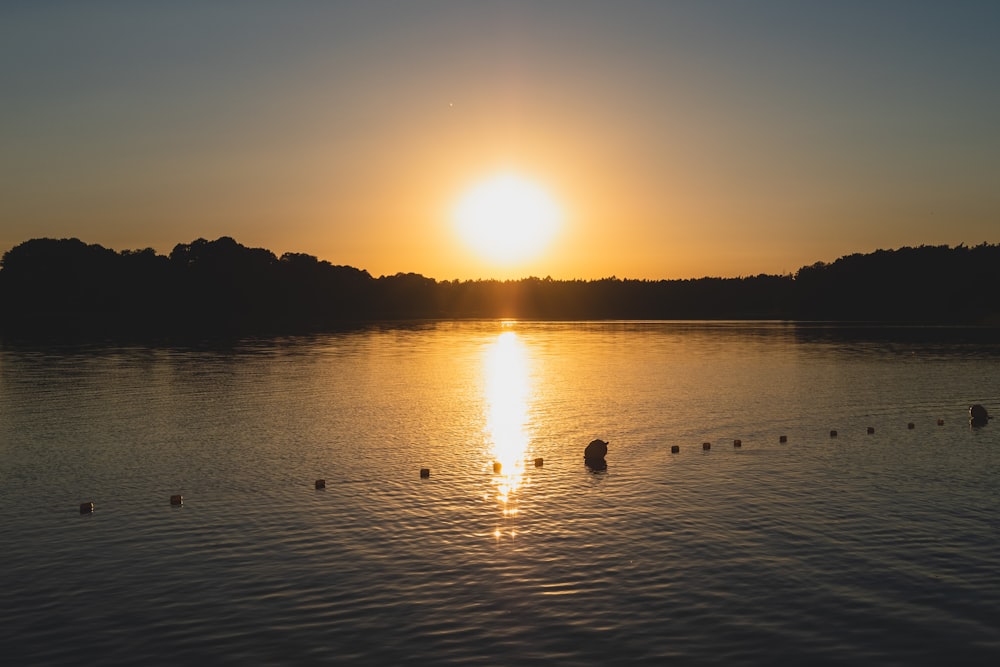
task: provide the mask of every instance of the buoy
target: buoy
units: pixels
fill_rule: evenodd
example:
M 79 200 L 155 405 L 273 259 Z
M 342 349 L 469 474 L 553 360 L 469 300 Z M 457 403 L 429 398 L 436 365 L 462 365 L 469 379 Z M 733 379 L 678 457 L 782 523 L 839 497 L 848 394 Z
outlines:
M 910 430 L 915 429 L 915 425 L 913 422 L 909 422 L 907 426 L 908 430 L 909 428 Z
M 944 419 L 938 419 L 937 421 L 937 425 L 939 426 L 943 426 L 944 424 Z
M 502 468 L 502 464 L 499 462 L 494 461 L 492 465 L 494 474 L 498 474 L 501 473 Z
M 429 478 L 430 474 L 430 469 L 426 468 L 421 468 L 420 471 L 420 477 L 423 478 Z
M 608 449 L 608 442 L 599 439 L 595 439 L 589 443 L 584 452 L 585 465 L 595 471 L 605 470 L 608 467 L 605 459 Z
M 711 443 L 709 442 L 704 442 L 702 446 L 703 446 L 703 450 L 710 450 L 711 446 Z
M 534 463 L 535 467 L 543 467 L 544 462 L 543 458 L 539 457 L 534 459 Z
M 90 514 L 94 512 L 95 506 L 94 502 L 86 502 L 80 504 L 80 515 L 86 514 Z
M 867 428 L 867 433 L 870 434 L 874 434 L 875 432 L 875 428 L 870 426 L 868 427 Z
M 830 433 L 830 438 L 837 437 L 838 433 L 836 430 L 831 430 Z
M 779 442 L 782 443 L 787 443 L 787 436 L 783 435 L 779 437 Z
M 671 445 L 671 453 L 679 453 L 680 449 L 681 448 L 677 445 L 673 445 L 672 447 Z
M 981 404 L 976 404 L 969 407 L 970 416 L 970 423 L 974 426 L 983 426 L 989 421 L 990 417 L 986 409 Z
M 179 495 L 171 495 L 170 500 L 171 505 L 175 505 L 175 506 L 183 504 L 183 496 L 178 494 Z M 317 486 L 319 483 L 317 481 Z
M 734 439 L 733 444 L 734 448 L 739 448 L 743 445 L 740 439 Z
M 326 483 L 325 479 L 317 479 L 315 482 L 315 489 L 319 490 L 321 489 L 325 489 L 326 485 Z

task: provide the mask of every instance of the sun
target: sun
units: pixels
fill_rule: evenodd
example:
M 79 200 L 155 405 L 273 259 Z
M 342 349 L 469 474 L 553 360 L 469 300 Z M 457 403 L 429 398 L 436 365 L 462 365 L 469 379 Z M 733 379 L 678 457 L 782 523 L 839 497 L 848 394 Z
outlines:
M 534 259 L 542 253 L 553 240 L 559 230 L 562 218 L 561 209 L 542 186 L 531 180 L 512 173 L 501 173 L 479 183 L 466 192 L 459 200 L 454 210 L 454 221 L 459 235 L 465 244 L 483 258 L 496 264 L 511 265 Z

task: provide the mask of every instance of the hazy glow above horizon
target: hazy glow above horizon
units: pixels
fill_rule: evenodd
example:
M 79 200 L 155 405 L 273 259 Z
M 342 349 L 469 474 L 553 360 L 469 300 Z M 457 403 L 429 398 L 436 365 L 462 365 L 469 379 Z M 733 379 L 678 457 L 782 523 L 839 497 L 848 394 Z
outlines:
M 176 244 L 229 235 L 246 246 L 309 254 L 381 275 L 410 271 L 440 280 L 490 278 L 681 278 L 782 273 L 847 254 L 908 245 L 1000 242 L 1000 132 L 1000 87 L 992 84 L 1000 67 L 1000 3 L 859 2 L 791 3 L 782 1 L 689 3 L 462 0 L 391 4 L 344 0 L 326 3 L 7 3 L 0 12 L 0 252 L 33 237 L 75 237 L 116 249 L 152 247 L 165 254 Z M 555 198 L 564 222 L 546 250 L 518 260 L 486 261 L 455 234 L 454 206 L 464 187 L 501 167 L 524 174 Z M 508 237 L 488 242 L 498 251 Z

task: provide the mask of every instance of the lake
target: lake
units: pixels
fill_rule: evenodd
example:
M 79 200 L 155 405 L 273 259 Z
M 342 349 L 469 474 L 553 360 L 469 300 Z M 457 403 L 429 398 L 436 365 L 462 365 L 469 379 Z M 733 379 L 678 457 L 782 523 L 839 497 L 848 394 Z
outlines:
M 5 664 L 482 664 L 842 664 L 846 665 L 991 664 L 1000 656 L 1000 420 L 972 429 L 967 411 L 974 402 L 1000 414 L 1000 340 L 995 329 L 854 327 L 778 322 L 462 322 L 417 323 L 322 335 L 197 344 L 0 345 L 0 544 L 0 652 Z M 606 470 L 593 472 L 583 464 L 583 448 L 596 437 L 610 442 Z

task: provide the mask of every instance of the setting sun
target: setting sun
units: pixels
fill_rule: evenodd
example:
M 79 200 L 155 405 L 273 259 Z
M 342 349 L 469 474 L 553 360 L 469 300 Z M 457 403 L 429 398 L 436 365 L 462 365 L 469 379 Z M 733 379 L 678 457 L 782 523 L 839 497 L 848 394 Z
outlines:
M 492 177 L 476 185 L 462 196 L 454 210 L 454 219 L 459 235 L 465 244 L 485 259 L 500 264 L 511 264 L 532 259 L 546 249 L 558 231 L 562 216 L 559 206 L 539 184 L 512 173 L 503 173 Z

